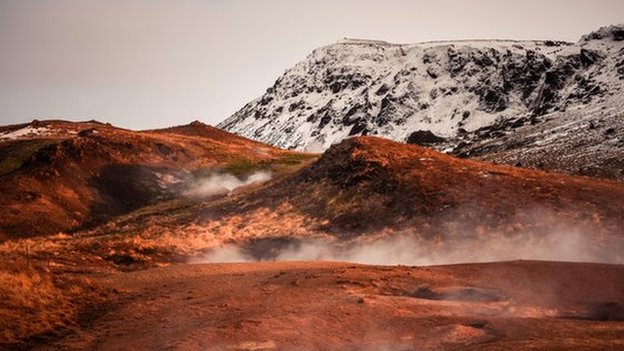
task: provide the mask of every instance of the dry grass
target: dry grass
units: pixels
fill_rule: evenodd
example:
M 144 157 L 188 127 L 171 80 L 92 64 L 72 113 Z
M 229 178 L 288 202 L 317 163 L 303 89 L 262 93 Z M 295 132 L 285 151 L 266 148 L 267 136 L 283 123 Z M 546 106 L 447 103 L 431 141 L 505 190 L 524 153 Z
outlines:
M 0 338 L 8 343 L 16 342 L 25 336 L 29 336 L 47 332 L 65 326 L 74 313 L 72 307 L 65 294 L 60 291 L 53 283 L 49 275 L 42 274 L 33 269 L 24 269 L 19 272 L 0 271 Z
M 77 327 L 82 312 L 91 305 L 102 303 L 109 298 L 103 290 L 95 285 L 87 274 L 76 275 L 54 270 L 58 265 L 52 261 L 41 258 L 46 250 L 49 250 L 56 245 L 43 245 L 26 255 L 22 250 L 7 250 L 25 246 L 24 243 L 0 246 L 0 322 L 0 347 L 27 349 L 30 342 L 35 339 L 44 340 L 60 335 L 69 328 Z

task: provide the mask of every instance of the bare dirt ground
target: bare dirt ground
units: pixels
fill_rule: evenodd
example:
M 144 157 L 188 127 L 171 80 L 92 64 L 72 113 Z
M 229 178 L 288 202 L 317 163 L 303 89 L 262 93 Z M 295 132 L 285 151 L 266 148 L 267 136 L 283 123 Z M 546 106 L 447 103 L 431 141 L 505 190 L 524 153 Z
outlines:
M 515 261 L 511 262 L 428 267 L 368 266 L 334 262 L 291 262 L 178 265 L 127 273 L 111 273 L 101 283 L 118 293 L 118 297 L 105 313 L 75 333 L 71 333 L 51 344 L 34 346 L 35 350 L 511 350 L 515 349 L 582 350 L 607 350 L 624 349 L 624 265 Z

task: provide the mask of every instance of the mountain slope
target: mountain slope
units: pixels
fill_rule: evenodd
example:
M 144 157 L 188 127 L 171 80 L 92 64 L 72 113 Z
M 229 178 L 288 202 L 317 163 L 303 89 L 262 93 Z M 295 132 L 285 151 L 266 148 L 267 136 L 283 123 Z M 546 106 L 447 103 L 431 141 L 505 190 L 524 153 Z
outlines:
M 451 153 L 458 156 L 525 167 L 624 181 L 624 100 L 619 96 L 612 96 L 597 104 L 572 109 L 562 112 L 555 112 L 542 116 L 540 123 L 512 128 L 509 122 L 478 130 L 475 136 L 461 142 Z
M 258 209 L 279 209 L 290 208 L 292 212 L 302 214 L 317 219 L 321 226 L 316 229 L 342 236 L 348 236 L 359 233 L 373 233 L 386 228 L 409 228 L 426 232 L 432 236 L 443 233 L 457 223 L 462 222 L 461 229 L 467 232 L 489 229 L 493 232 L 512 232 L 523 227 L 538 229 L 542 226 L 549 227 L 552 214 L 558 223 L 593 226 L 600 221 L 594 230 L 620 235 L 622 222 L 620 215 L 624 209 L 624 188 L 621 184 L 496 165 L 454 158 L 429 149 L 373 137 L 360 137 L 346 140 L 330 149 L 316 162 L 297 174 L 249 195 L 219 205 L 226 214 L 236 211 L 251 212 Z M 544 219 L 535 212 L 544 212 Z
M 373 137 L 350 138 L 330 148 L 316 161 L 297 172 L 278 177 L 264 184 L 232 192 L 225 196 L 196 203 L 166 202 L 136 211 L 92 230 L 78 233 L 75 240 L 59 239 L 58 244 L 89 251 L 106 258 L 111 250 L 129 257 L 128 266 L 141 266 L 162 260 L 179 260 L 225 244 L 232 244 L 242 248 L 244 255 L 258 259 L 273 259 L 285 251 L 312 243 L 312 252 L 351 250 L 351 246 L 380 241 L 390 246 L 396 255 L 408 249 L 411 264 L 528 258 L 623 262 L 624 238 L 622 234 L 624 203 L 624 186 L 619 183 L 504 166 L 456 158 L 425 148 Z M 317 256 L 297 252 L 296 259 L 319 259 Z M 158 257 L 143 254 L 142 250 L 163 254 Z M 334 258 L 346 260 L 353 257 L 339 253 Z
M 98 223 L 111 217 L 131 211 L 151 203 L 178 196 L 197 176 L 222 168 L 232 167 L 242 170 L 293 154 L 257 142 L 245 139 L 197 122 L 188 125 L 164 130 L 137 132 L 118 128 L 97 122 L 74 123 L 61 121 L 35 121 L 29 124 L 1 127 L 0 132 L 0 191 L 3 195 L 0 199 L 0 239 L 53 233 Z
M 548 41 L 459 41 L 399 45 L 376 41 L 348 40 L 314 50 L 306 59 L 285 72 L 261 97 L 249 103 L 218 126 L 231 132 L 281 147 L 314 150 L 322 150 L 348 136 L 359 135 L 377 135 L 400 141 L 439 144 L 438 149 L 452 151 L 460 145 L 482 140 L 483 128 L 505 126 L 497 132 L 503 135 L 522 125 L 539 124 L 546 113 L 558 117 L 575 108 L 599 109 L 606 101 L 617 100 L 621 97 L 624 74 L 624 26 L 611 26 L 586 35 L 577 44 Z M 619 123 L 617 116 L 611 116 L 606 123 Z M 439 139 L 423 136 L 422 132 L 430 132 Z

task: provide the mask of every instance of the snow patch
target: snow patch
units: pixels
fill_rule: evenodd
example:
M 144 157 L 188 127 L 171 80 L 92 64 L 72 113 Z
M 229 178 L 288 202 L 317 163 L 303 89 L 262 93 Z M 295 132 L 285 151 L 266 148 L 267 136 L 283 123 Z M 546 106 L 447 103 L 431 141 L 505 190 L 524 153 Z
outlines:
M 38 127 L 36 128 L 28 126 L 11 132 L 0 133 L 0 139 L 14 140 L 26 137 L 34 137 L 38 136 L 47 135 L 53 131 L 47 127 Z

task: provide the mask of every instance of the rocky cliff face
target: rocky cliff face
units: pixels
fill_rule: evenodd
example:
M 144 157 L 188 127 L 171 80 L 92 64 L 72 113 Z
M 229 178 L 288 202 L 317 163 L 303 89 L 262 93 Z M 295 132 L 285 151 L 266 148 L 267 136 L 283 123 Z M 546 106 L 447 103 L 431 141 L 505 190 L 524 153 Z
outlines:
M 349 136 L 362 135 L 376 135 L 396 140 L 437 145 L 440 150 L 452 151 L 462 143 L 473 142 L 484 129 L 502 126 L 514 128 L 540 123 L 542 116 L 580 107 L 595 106 L 620 95 L 624 81 L 624 26 L 610 26 L 584 36 L 576 44 L 551 41 L 502 41 L 492 40 L 441 42 L 399 45 L 384 42 L 346 39 L 338 43 L 314 50 L 305 60 L 288 70 L 261 96 L 221 123 L 219 127 L 244 136 L 281 147 L 315 151 L 320 151 Z

